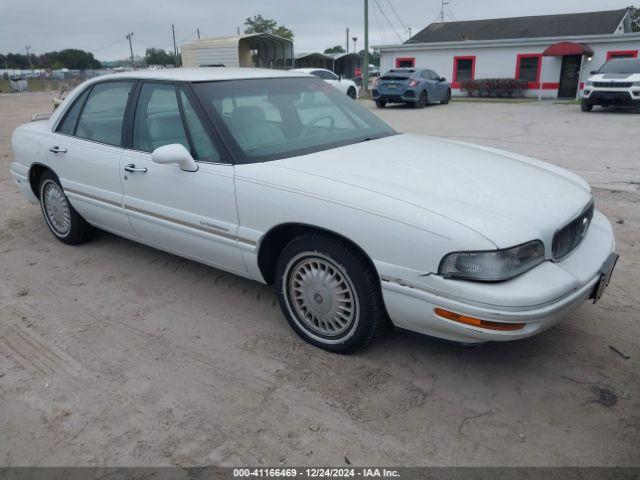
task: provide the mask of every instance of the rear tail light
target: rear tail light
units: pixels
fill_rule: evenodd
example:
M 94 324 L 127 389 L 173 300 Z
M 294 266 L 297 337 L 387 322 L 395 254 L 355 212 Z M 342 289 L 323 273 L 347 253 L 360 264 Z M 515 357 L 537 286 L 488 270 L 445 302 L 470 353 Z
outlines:
M 417 80 L 413 79 L 409 84 L 409 87 L 415 87 L 417 86 L 419 82 Z

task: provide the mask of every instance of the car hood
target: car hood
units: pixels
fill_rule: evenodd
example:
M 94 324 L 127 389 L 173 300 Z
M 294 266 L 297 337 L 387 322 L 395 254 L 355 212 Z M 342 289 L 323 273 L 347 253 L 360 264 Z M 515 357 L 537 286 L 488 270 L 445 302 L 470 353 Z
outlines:
M 393 215 L 400 220 L 428 230 L 430 216 L 437 215 L 463 225 L 481 235 L 501 249 L 538 238 L 549 244 L 554 232 L 579 214 L 591 199 L 590 189 L 587 183 L 579 177 L 563 169 L 531 158 L 484 147 L 447 140 L 408 134 L 400 134 L 384 138 L 363 142 L 299 157 L 275 161 L 270 164 L 306 177 L 311 176 L 323 181 L 300 181 L 312 194 L 323 195 L 327 180 L 341 184 L 345 188 L 331 189 L 336 201 L 351 202 L 353 198 L 367 198 L 367 205 L 359 205 L 370 210 L 385 212 L 385 216 Z M 366 190 L 367 195 L 349 195 L 349 189 Z
M 605 74 L 597 74 L 592 76 L 588 78 L 588 81 L 598 81 L 617 82 L 615 81 L 624 82 L 631 82 L 640 81 L 640 73 L 607 73 Z

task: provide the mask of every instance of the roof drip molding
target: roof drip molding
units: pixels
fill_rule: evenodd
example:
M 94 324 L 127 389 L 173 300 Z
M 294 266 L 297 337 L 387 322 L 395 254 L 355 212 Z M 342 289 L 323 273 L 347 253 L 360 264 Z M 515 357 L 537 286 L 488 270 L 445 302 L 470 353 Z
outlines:
M 543 55 L 548 56 L 556 57 L 568 55 L 583 55 L 592 56 L 594 53 L 592 49 L 588 46 L 581 43 L 565 42 L 560 42 L 552 45 L 544 50 Z

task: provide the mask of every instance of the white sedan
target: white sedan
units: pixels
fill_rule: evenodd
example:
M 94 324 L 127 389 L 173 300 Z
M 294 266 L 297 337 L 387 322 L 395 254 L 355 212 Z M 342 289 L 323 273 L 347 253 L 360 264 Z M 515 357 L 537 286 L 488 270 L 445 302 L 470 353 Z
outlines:
M 354 81 L 344 78 L 327 69 L 315 68 L 302 68 L 298 69 L 293 69 L 292 71 L 316 76 L 351 98 L 356 99 L 358 95 L 358 86 Z
M 283 314 L 296 332 L 313 346 L 344 353 L 365 346 L 388 319 L 398 327 L 461 343 L 513 340 L 528 337 L 549 328 L 587 299 L 597 300 L 608 282 L 616 259 L 611 224 L 595 207 L 588 183 L 570 172 L 528 157 L 452 141 L 399 133 L 321 80 L 300 73 L 266 70 L 202 68 L 130 72 L 91 79 L 74 90 L 49 120 L 32 121 L 16 129 L 11 140 L 15 159 L 10 168 L 17 186 L 28 200 L 40 203 L 46 225 L 56 238 L 70 245 L 87 241 L 97 228 L 264 283 L 275 283 Z

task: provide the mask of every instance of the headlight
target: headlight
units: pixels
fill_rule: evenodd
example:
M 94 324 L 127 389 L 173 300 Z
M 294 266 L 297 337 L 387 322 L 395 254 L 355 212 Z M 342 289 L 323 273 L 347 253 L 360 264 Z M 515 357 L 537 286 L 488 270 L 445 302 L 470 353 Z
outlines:
M 640 87 L 640 81 L 636 82 L 633 82 L 633 87 Z
M 587 81 L 586 84 L 587 87 L 593 87 L 594 83 L 593 81 Z
M 514 277 L 530 269 L 544 261 L 544 245 L 539 239 L 530 242 L 503 250 L 454 252 L 445 256 L 440 263 L 439 274 L 447 278 L 453 278 L 489 282 L 506 280 Z

